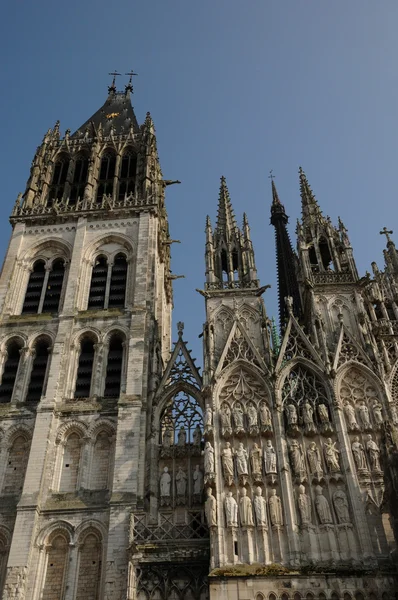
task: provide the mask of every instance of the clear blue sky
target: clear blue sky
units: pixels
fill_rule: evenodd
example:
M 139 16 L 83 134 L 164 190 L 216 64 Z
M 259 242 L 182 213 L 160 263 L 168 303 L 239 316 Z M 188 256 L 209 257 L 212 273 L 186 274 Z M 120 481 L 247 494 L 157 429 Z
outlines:
M 365 0 L 246 0 L 122 0 L 111 2 L 88 0 L 19 2 L 5 0 L 0 28 L 2 94 L 1 99 L 2 132 L 0 254 L 4 254 L 10 231 L 7 220 L 17 194 L 24 189 L 34 151 L 46 130 L 59 118 L 62 130 L 77 128 L 103 103 L 109 81 L 108 72 L 116 69 L 123 73 L 132 68 L 140 74 L 135 80 L 134 106 L 140 123 L 150 109 L 156 125 L 161 162 L 165 178 L 181 178 L 182 185 L 169 188 L 167 199 L 172 236 L 183 242 L 172 247 L 173 272 L 187 277 L 175 283 L 174 340 L 176 320 L 186 321 L 186 338 L 201 363 L 201 344 L 197 337 L 204 321 L 204 301 L 194 290 L 204 283 L 204 229 L 206 213 L 215 220 L 220 175 L 226 175 L 236 215 L 240 222 L 243 211 L 248 213 L 261 283 L 273 285 L 264 297 L 269 315 L 277 315 L 274 234 L 269 222 L 270 191 L 269 170 L 273 168 L 279 193 L 291 218 L 290 229 L 293 238 L 300 205 L 297 169 L 302 165 L 323 210 L 335 222 L 339 214 L 347 225 L 361 275 L 374 259 L 381 265 L 384 240 L 377 232 L 385 225 L 394 229 L 398 241 L 397 205 L 398 117 L 398 2 Z

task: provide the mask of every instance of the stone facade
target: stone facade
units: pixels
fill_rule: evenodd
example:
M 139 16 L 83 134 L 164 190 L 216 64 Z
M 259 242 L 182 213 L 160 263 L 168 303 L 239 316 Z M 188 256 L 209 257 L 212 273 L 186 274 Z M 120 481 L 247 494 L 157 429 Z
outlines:
M 204 368 L 201 376 L 183 338 L 183 323 L 178 323 L 178 342 L 171 348 L 172 279 L 165 188 L 174 182 L 162 179 L 151 115 L 139 127 L 130 103 L 131 81 L 122 94 L 111 84 L 105 105 L 73 135 L 68 131 L 61 137 L 58 123 L 45 136 L 34 158 L 25 194 L 18 198 L 11 215 L 12 233 L 0 280 L 0 585 L 5 599 L 34 600 L 201 600 L 222 598 L 248 600 L 387 600 L 396 596 L 395 512 L 398 409 L 398 255 L 387 231 L 386 269 L 359 279 L 347 231 L 340 220 L 337 229 L 323 216 L 302 171 L 300 177 L 303 217 L 298 227 L 298 254 L 293 252 L 286 228 L 287 219 L 273 183 L 272 222 L 276 229 L 280 299 L 281 339 L 266 313 L 246 215 L 238 228 L 224 177 L 221 181 L 217 222 L 214 232 L 208 217 L 206 229 L 206 285 L 201 292 L 206 302 L 206 321 L 203 332 Z

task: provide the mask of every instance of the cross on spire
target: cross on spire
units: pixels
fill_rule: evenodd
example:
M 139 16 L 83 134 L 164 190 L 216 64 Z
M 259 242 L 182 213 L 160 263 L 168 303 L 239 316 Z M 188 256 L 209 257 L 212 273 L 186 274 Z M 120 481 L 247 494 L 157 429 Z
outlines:
M 138 73 L 135 73 L 132 68 L 128 73 L 125 73 L 125 75 L 129 76 L 129 80 L 127 85 L 126 86 L 126 92 L 128 91 L 133 92 L 132 77 L 134 76 L 138 76 Z
M 387 242 L 392 242 L 391 238 L 390 237 L 393 233 L 393 231 L 391 230 L 387 230 L 387 228 L 385 227 L 379 232 L 381 236 L 382 235 L 385 235 L 387 239 Z
M 275 180 L 275 176 L 273 174 L 273 169 L 272 169 L 268 172 L 271 174 L 267 177 L 271 179 L 272 182 L 274 178 Z
M 111 86 L 108 87 L 108 91 L 110 92 L 112 91 L 116 92 L 116 76 L 120 76 L 122 75 L 115 70 L 114 72 L 107 73 L 112 76 L 113 76 L 113 78 Z

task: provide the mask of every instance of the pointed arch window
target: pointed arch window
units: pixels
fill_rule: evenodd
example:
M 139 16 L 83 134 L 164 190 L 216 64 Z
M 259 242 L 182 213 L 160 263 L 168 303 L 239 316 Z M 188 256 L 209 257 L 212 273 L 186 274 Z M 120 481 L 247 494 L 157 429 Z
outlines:
M 44 298 L 43 307 L 41 312 L 46 313 L 57 313 L 59 308 L 64 277 L 65 269 L 65 265 L 63 259 L 57 259 L 52 264 L 48 277 Z
M 98 181 L 98 186 L 96 199 L 100 203 L 104 195 L 113 195 L 113 188 L 116 164 L 116 155 L 112 152 L 108 152 L 103 155 L 101 160 L 100 171 Z
M 88 156 L 80 156 L 76 159 L 72 185 L 70 193 L 69 202 L 70 205 L 75 205 L 78 200 L 83 198 L 84 194 L 85 187 L 87 182 L 88 166 Z
M 88 309 L 98 308 L 99 309 L 104 308 L 108 271 L 108 263 L 106 257 L 102 256 L 97 257 L 93 268 L 88 302 Z
M 105 384 L 104 397 L 113 398 L 118 398 L 120 394 L 123 360 L 123 338 L 119 335 L 115 335 L 110 338 L 109 346 L 107 366 Z
M 110 282 L 108 306 L 111 307 L 124 307 L 125 303 L 127 272 L 127 262 L 125 254 L 119 254 L 115 257 L 112 269 Z
M 39 260 L 34 263 L 32 271 L 30 275 L 22 310 L 22 314 L 29 313 L 37 313 L 39 308 L 45 277 L 45 264 L 43 260 Z
M 65 184 L 68 172 L 70 162 L 69 157 L 64 156 L 58 159 L 54 165 L 53 174 L 51 184 L 49 190 L 48 203 L 51 207 L 55 200 L 62 200 L 64 193 Z
M 135 190 L 135 183 L 137 163 L 137 156 L 131 149 L 123 155 L 121 163 L 120 175 L 119 184 L 119 200 L 121 200 L 127 195 L 134 194 Z
M 49 353 L 51 345 L 49 340 L 44 340 L 42 339 L 37 342 L 34 348 L 35 352 L 32 365 L 29 383 L 26 398 L 26 402 L 39 402 L 45 390 L 45 386 L 49 360 Z
M 13 394 L 20 361 L 20 352 L 22 345 L 19 341 L 11 340 L 8 344 L 6 349 L 7 355 L 4 366 L 0 389 L 0 403 L 7 403 L 11 402 Z
M 74 397 L 77 398 L 86 398 L 90 397 L 92 377 L 95 350 L 94 347 L 94 341 L 89 338 L 83 338 L 80 343 L 80 351 L 76 379 L 76 383 Z

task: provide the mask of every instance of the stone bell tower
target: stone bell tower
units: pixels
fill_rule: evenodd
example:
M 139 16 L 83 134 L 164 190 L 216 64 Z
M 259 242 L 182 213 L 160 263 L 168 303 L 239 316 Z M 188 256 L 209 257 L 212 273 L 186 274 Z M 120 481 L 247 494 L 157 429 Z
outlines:
M 163 180 L 158 158 L 154 125 L 149 112 L 143 124 L 139 125 L 131 105 L 132 75 L 123 92 L 117 91 L 114 78 L 104 105 L 73 134 L 68 128 L 62 136 L 59 122 L 48 130 L 35 155 L 25 192 L 17 199 L 11 215 L 12 233 L 0 280 L 0 562 L 0 586 L 4 599 L 48 600 L 94 598 L 125 599 L 129 582 L 129 549 L 132 539 L 133 512 L 145 503 L 146 485 L 145 449 L 148 424 L 147 410 L 169 355 L 173 276 L 170 271 L 170 241 L 165 203 L 165 187 L 172 182 Z

